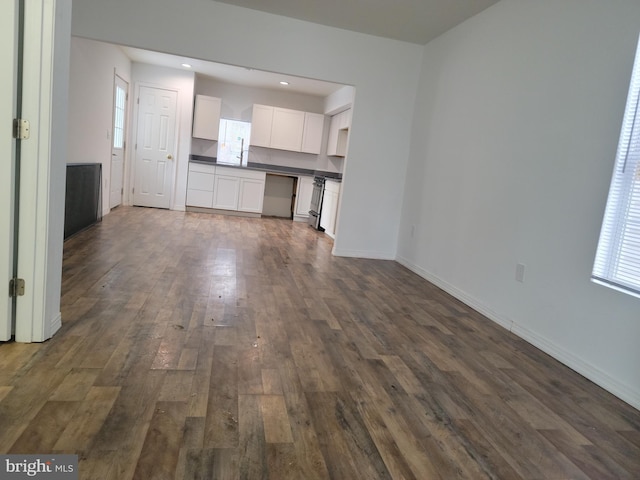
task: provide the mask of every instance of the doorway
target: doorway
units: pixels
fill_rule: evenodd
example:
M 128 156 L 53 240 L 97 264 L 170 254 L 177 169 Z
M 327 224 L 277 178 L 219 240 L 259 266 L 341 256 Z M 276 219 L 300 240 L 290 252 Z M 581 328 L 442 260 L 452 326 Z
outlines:
M 138 112 L 134 174 L 133 205 L 169 209 L 171 205 L 171 196 L 175 171 L 175 158 L 177 95 L 176 91 L 152 87 L 141 86 L 139 90 L 138 105 Z
M 126 136 L 128 96 L 128 83 L 116 74 L 114 80 L 112 147 L 112 153 L 110 171 L 110 196 L 109 207 L 114 208 L 121 204 L 124 191 L 123 186 L 123 182 L 124 162 L 126 150 Z

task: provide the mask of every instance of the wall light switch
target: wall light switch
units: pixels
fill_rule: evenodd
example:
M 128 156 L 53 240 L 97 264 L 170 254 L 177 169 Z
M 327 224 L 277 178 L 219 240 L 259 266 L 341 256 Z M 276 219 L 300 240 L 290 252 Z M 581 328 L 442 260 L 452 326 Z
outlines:
M 515 277 L 516 281 L 522 283 L 524 282 L 525 272 L 525 265 L 523 264 L 518 263 L 516 266 L 516 270 Z

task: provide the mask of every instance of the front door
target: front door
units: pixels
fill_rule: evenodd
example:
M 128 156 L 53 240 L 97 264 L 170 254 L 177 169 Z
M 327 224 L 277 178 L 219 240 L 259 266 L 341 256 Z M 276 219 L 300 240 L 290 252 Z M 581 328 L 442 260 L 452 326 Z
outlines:
M 160 88 L 140 87 L 139 98 L 137 134 L 136 146 L 133 201 L 134 205 L 169 209 L 171 205 L 171 195 L 175 170 L 175 156 L 174 152 L 175 144 L 176 124 L 177 92 Z
M 110 170 L 110 198 L 109 207 L 114 208 L 122 203 L 123 183 L 123 174 L 124 158 L 126 141 L 125 137 L 126 127 L 128 88 L 128 84 L 123 79 L 116 75 L 114 79 L 113 129 L 112 140 L 112 154 Z
M 9 283 L 14 274 L 15 244 L 15 191 L 17 166 L 16 161 L 16 142 L 11 134 L 13 119 L 17 116 L 18 54 L 18 0 L 8 0 L 3 6 L 3 13 L 0 17 L 0 57 L 3 67 L 0 71 L 0 110 L 2 117 L 1 123 L 3 127 L 0 131 L 0 150 L 3 158 L 0 164 L 0 231 L 0 341 L 5 341 L 11 338 L 14 313 L 13 300 L 7 294 Z

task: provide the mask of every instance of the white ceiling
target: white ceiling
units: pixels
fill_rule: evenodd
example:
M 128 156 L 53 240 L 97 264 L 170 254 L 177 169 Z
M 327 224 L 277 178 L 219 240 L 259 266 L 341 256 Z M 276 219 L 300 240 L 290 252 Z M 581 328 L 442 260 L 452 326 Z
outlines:
M 268 0 L 218 0 L 225 3 L 339 28 L 423 45 L 444 32 L 500 0 Z M 221 81 L 250 87 L 278 89 L 324 97 L 338 90 L 342 85 L 311 79 L 256 70 L 128 47 L 121 47 L 132 61 L 174 68 L 184 69 L 182 63 L 189 63 L 192 71 Z M 281 86 L 279 81 L 289 81 L 289 86 Z
M 441 34 L 499 1 L 500 0 L 267 0 L 218 0 L 220 2 L 343 29 L 424 45 Z

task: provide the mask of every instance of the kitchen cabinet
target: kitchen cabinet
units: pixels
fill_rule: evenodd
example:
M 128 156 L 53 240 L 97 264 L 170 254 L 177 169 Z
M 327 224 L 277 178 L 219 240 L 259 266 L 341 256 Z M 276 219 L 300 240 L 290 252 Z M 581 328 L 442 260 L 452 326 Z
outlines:
M 319 154 L 321 150 L 322 138 L 324 127 L 325 115 L 320 114 L 305 112 L 304 117 L 304 126 L 301 151 L 304 153 Z
M 214 187 L 213 208 L 225 210 L 237 210 L 240 186 L 240 178 L 236 176 L 221 175 L 217 174 L 215 176 Z
M 250 144 L 255 146 L 264 147 L 271 147 L 271 133 L 273 122 L 274 107 L 256 104 L 254 104 L 252 116 L 251 127 Z
M 296 200 L 294 212 L 294 217 L 302 217 L 297 219 L 303 221 L 308 218 L 313 191 L 313 177 L 303 176 L 298 177 L 296 196 Z
M 261 214 L 263 205 L 265 178 L 266 174 L 262 172 L 221 166 L 190 163 L 189 171 L 186 206 L 190 206 L 251 213 Z
M 351 124 L 351 108 L 344 111 L 331 117 L 330 127 L 327 148 L 327 155 L 332 156 L 338 156 L 342 157 L 346 156 L 349 129 Z
M 274 107 L 272 128 L 271 135 L 271 148 L 293 151 L 297 152 L 301 151 L 304 125 L 305 112 L 275 107 Z
M 215 166 L 202 164 L 190 163 L 189 167 L 186 205 L 199 207 L 212 208 L 213 200 Z
M 216 141 L 218 140 L 221 106 L 221 99 L 219 98 L 202 95 L 196 95 L 195 99 L 192 132 L 192 137 Z
M 238 211 L 252 213 L 262 213 L 265 181 L 266 176 L 265 172 L 218 166 L 216 172 L 214 190 L 213 208 Z
M 250 143 L 255 146 L 307 153 L 319 154 L 322 141 L 322 136 L 324 125 L 324 115 L 277 107 L 255 104 L 253 107 Z
M 248 178 L 240 178 L 240 189 L 237 210 L 242 212 L 257 213 L 262 213 L 263 207 L 265 184 L 264 173 L 262 179 Z
M 325 187 L 323 195 L 323 199 L 320 226 L 325 229 L 325 233 L 334 238 L 335 234 L 337 219 L 338 204 L 340 189 L 340 182 L 327 179 L 325 183 Z

